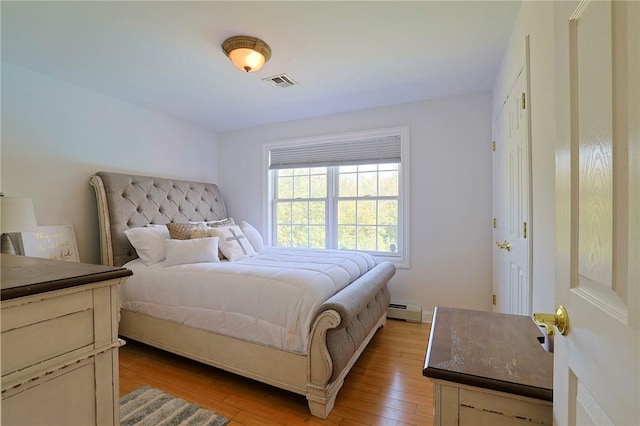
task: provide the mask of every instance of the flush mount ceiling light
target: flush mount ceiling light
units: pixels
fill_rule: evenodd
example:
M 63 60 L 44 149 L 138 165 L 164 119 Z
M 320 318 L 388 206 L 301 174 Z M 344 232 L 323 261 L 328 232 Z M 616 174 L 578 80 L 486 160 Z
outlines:
M 246 36 L 234 36 L 225 40 L 222 45 L 222 49 L 236 67 L 247 72 L 254 72 L 260 70 L 266 61 L 270 60 L 271 54 L 271 48 L 262 40 L 254 37 Z

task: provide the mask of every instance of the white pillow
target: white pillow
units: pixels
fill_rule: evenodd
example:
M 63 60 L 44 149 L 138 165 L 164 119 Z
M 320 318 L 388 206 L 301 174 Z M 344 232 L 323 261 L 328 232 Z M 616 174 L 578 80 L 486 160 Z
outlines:
M 219 247 L 224 256 L 232 262 L 248 257 L 254 256 L 256 253 L 245 235 L 238 225 L 234 225 L 232 226 L 224 226 L 214 227 L 209 229 L 209 235 L 219 237 Z
M 166 255 L 165 246 L 165 237 L 153 227 L 136 227 L 123 231 L 131 243 L 142 262 L 147 265 L 151 265 L 163 261 Z
M 169 231 L 166 225 L 167 224 L 147 224 L 146 227 L 148 227 L 161 234 L 165 239 L 169 239 L 170 237 Z
M 163 266 L 171 266 L 181 264 L 185 264 L 205 262 L 219 262 L 218 253 L 218 237 L 206 237 L 186 240 L 170 239 L 166 239 L 166 257 Z
M 264 244 L 263 239 L 261 235 L 257 229 L 247 222 L 243 220 L 242 223 L 242 229 L 247 238 L 252 246 L 256 252 L 262 252 L 264 249 Z

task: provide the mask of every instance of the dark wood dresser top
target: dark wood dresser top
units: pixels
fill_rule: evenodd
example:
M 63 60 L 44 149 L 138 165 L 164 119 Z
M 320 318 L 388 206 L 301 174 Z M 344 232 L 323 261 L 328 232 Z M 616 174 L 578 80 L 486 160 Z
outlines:
M 429 344 L 423 371 L 423 376 L 530 397 L 551 401 L 553 396 L 553 354 L 545 351 L 538 339 L 544 335 L 530 317 L 523 316 L 439 307 L 435 308 Z
M 56 290 L 117 278 L 126 277 L 132 275 L 132 271 L 124 268 L 64 261 L 13 255 L 2 254 L 0 260 L 1 300 L 6 300 Z

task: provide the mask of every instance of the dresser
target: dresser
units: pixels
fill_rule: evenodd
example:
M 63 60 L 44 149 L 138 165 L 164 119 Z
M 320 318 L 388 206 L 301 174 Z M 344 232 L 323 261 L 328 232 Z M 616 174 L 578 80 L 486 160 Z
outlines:
M 434 384 L 434 426 L 461 425 L 486 426 L 517 425 L 515 426 L 552 425 L 553 375 L 553 354 L 544 350 L 540 343 L 543 335 L 531 318 L 524 316 L 436 307 L 423 372 Z
M 1 323 L 2 425 L 119 425 L 118 347 L 123 343 L 118 338 L 118 317 L 117 286 L 133 273 L 129 269 L 1 254 Z

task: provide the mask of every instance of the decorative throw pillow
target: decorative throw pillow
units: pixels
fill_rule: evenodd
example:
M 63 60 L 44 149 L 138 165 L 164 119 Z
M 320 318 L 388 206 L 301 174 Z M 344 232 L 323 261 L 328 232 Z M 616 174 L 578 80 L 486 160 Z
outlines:
M 232 226 L 226 226 L 214 227 L 209 229 L 209 235 L 219 237 L 219 247 L 223 254 L 232 262 L 248 257 L 254 256 L 256 254 L 253 248 L 249 242 L 246 236 L 242 231 L 239 226 L 234 225 Z
M 236 224 L 233 218 L 229 217 L 230 218 L 225 218 L 220 220 L 210 221 L 199 222 L 200 224 L 204 224 L 208 227 L 231 226 Z M 219 252 L 219 256 L 220 260 L 225 260 L 226 258 L 222 251 L 220 249 Z
M 242 229 L 247 238 L 252 246 L 256 252 L 262 252 L 264 249 L 264 244 L 263 239 L 261 235 L 257 229 L 247 222 L 243 220 L 242 225 Z
M 171 266 L 181 264 L 185 264 L 205 262 L 219 262 L 218 253 L 218 237 L 205 237 L 186 240 L 172 239 L 166 240 L 166 258 L 163 264 L 165 266 Z
M 206 225 L 210 227 L 224 226 L 228 226 L 235 225 L 235 222 L 233 218 L 224 218 L 224 219 L 208 221 L 189 221 L 189 223 L 194 224 Z
M 151 227 L 138 227 L 134 228 L 131 228 L 123 232 L 131 243 L 142 262 L 147 265 L 151 265 L 163 261 L 166 255 L 165 243 L 166 239 L 162 233 Z
M 209 227 L 231 226 L 235 225 L 235 223 L 233 218 L 229 217 L 224 219 L 213 221 L 208 221 L 204 223 Z
M 208 237 L 208 229 L 205 225 L 197 223 L 167 223 L 166 226 L 169 232 L 171 239 L 185 240 L 193 238 L 199 238 Z

